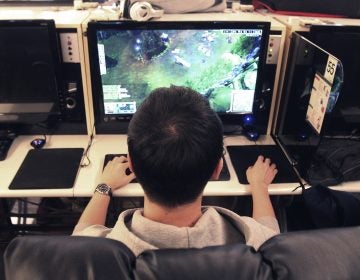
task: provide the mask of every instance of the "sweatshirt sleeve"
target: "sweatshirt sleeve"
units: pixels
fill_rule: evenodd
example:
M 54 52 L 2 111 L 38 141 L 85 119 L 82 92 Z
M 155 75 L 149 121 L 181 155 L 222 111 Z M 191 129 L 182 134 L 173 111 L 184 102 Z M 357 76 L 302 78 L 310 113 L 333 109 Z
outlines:
M 256 251 L 264 242 L 265 242 L 272 237 L 280 233 L 279 227 L 276 219 L 272 217 L 264 217 L 259 220 L 261 221 L 248 217 L 243 217 L 246 221 L 246 227 L 244 228 L 244 232 L 247 245 L 253 246 Z
M 102 225 L 94 225 L 83 223 L 79 223 L 81 224 L 77 224 L 74 229 L 72 235 L 75 236 L 85 236 L 102 237 L 106 237 L 107 234 L 110 233 L 111 229 L 106 227 Z
M 257 219 L 256 220 L 256 221 L 265 226 L 273 230 L 276 234 L 280 233 L 280 229 L 279 227 L 278 220 L 276 218 L 269 216 L 263 216 L 265 217 L 261 217 Z

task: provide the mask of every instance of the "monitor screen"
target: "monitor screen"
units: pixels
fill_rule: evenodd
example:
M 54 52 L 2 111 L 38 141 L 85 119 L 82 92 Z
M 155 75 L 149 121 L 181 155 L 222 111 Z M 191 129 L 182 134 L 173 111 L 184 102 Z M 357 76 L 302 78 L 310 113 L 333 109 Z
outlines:
M 330 119 L 327 134 L 329 135 L 349 137 L 354 136 L 360 137 L 360 95 L 358 83 L 359 82 L 360 64 L 360 26 L 333 26 L 315 25 L 310 27 L 310 32 L 308 38 L 313 42 L 339 58 L 343 64 L 344 80 L 342 87 L 341 94 L 338 99 L 333 112 L 329 116 Z
M 134 114 L 141 103 L 152 90 L 158 87 L 167 87 L 171 85 L 175 85 L 191 87 L 208 99 L 211 106 L 219 115 L 240 114 L 252 114 L 253 106 L 259 86 L 259 77 L 264 59 L 266 45 L 270 27 L 270 23 L 248 22 L 144 22 L 119 21 L 121 22 L 90 22 L 88 28 L 88 34 L 93 94 L 95 109 L 102 119 L 109 120 L 116 118 L 125 118 Z
M 58 50 L 55 24 L 53 20 L 0 20 L 0 123 L 28 123 L 32 124 L 45 121 L 49 115 L 60 114 L 59 104 L 60 76 L 60 58 Z
M 330 116 L 334 113 L 338 105 L 338 100 L 343 96 L 342 87 L 343 81 L 347 78 L 344 74 L 344 67 L 341 61 L 337 57 L 323 49 L 306 38 L 295 32 L 291 36 L 291 40 L 288 59 L 285 73 L 283 90 L 280 97 L 279 110 L 276 123 L 275 134 L 276 138 L 284 149 L 290 161 L 298 170 L 301 175 L 305 175 L 323 137 L 327 135 L 329 126 L 331 122 Z

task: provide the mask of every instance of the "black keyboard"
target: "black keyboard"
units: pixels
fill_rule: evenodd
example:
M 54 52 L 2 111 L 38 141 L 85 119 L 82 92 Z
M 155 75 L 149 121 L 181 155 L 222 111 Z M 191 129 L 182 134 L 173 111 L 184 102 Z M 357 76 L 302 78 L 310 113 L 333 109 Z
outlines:
M 6 159 L 8 152 L 14 139 L 15 138 L 0 138 L 0 161 L 2 161 Z
M 215 181 L 226 181 L 230 180 L 230 175 L 225 159 L 223 159 L 224 164 L 222 169 L 220 173 L 219 179 Z M 103 168 L 105 167 L 107 163 L 115 157 L 124 156 L 126 156 L 126 154 L 106 154 L 104 159 L 104 163 Z M 135 183 L 137 182 L 136 177 L 135 179 L 131 181 L 131 183 Z M 128 172 L 130 172 L 129 170 Z
M 108 162 L 112 160 L 115 157 L 125 156 L 125 157 L 128 155 L 124 154 L 106 154 L 104 160 L 103 169 L 104 169 Z M 136 183 L 138 182 L 136 178 L 135 178 L 129 183 Z M 130 170 L 128 170 L 130 169 L 126 170 L 126 174 L 130 174 Z

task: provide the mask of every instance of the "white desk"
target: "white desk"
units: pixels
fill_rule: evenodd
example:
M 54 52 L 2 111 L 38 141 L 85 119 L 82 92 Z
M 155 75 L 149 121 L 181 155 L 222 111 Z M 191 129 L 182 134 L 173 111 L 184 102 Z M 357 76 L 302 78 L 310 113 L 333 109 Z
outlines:
M 91 196 L 96 185 L 99 181 L 99 177 L 101 173 L 105 154 L 114 153 L 127 153 L 126 135 L 99 135 L 94 138 L 93 145 L 89 154 L 92 164 L 87 168 L 83 168 L 80 172 L 88 174 L 84 177 L 87 181 L 81 183 L 77 182 L 74 192 L 74 196 L 78 197 L 85 196 Z M 228 153 L 224 156 L 230 172 L 230 181 L 212 181 L 208 183 L 204 191 L 204 196 L 221 196 L 246 195 L 250 193 L 247 185 L 240 184 L 238 180 L 234 169 L 231 163 Z M 116 191 L 113 195 L 126 196 L 142 196 L 143 192 L 139 184 L 135 183 L 130 183 L 129 185 Z M 275 184 L 271 186 L 270 191 L 271 194 L 290 194 L 292 190 L 298 186 L 298 182 L 291 184 Z M 253 145 L 244 137 L 238 136 L 236 137 L 226 137 L 224 140 L 225 146 L 230 145 Z M 270 137 L 265 137 L 259 141 L 258 144 L 272 144 L 274 143 Z
M 126 135 L 98 135 L 94 137 L 93 142 L 88 154 L 91 161 L 91 165 L 79 169 L 78 175 L 74 187 L 69 189 L 44 189 L 22 190 L 9 190 L 8 187 L 16 173 L 31 146 L 30 141 L 36 137 L 33 136 L 21 136 L 16 138 L 9 152 L 6 160 L 0 162 L 0 197 L 88 197 L 92 195 L 95 187 L 99 180 L 102 169 L 105 154 L 118 153 L 127 153 Z M 221 196 L 244 195 L 249 194 L 249 189 L 247 185 L 243 185 L 239 183 L 228 154 L 226 154 L 225 159 L 227 163 L 231 177 L 229 181 L 215 181 L 209 182 L 204 191 L 204 195 L 209 196 Z M 49 137 L 45 148 L 62 148 L 79 147 L 86 148 L 88 143 L 89 137 L 85 135 L 55 135 Z M 141 186 L 136 183 L 132 183 L 118 190 L 113 194 L 116 196 L 143 196 L 143 192 Z M 274 184 L 270 186 L 270 194 L 292 194 L 292 190 L 299 185 L 296 183 L 290 184 Z M 253 145 L 244 137 L 240 136 L 224 138 L 225 146 L 230 145 Z M 257 144 L 272 144 L 274 143 L 270 137 L 262 137 Z M 301 193 L 299 188 L 296 193 Z
M 17 171 L 24 159 L 28 151 L 31 149 L 30 143 L 35 137 L 39 137 L 39 135 L 34 136 L 20 136 L 15 139 L 8 153 L 7 157 L 4 161 L 0 161 L 0 197 L 73 197 L 74 192 L 74 188 L 62 189 L 41 189 L 19 190 L 9 190 L 8 188 Z M 61 136 L 47 136 L 47 142 L 44 148 L 64 148 L 77 147 L 86 148 L 89 137 L 86 135 L 63 135 Z M 75 186 L 76 188 L 78 182 L 83 176 L 82 172 L 79 171 Z
M 126 135 L 98 135 L 94 137 L 93 142 L 88 154 L 91 162 L 90 166 L 80 168 L 73 188 L 65 189 L 41 189 L 19 190 L 9 190 L 8 187 L 25 157 L 29 149 L 31 149 L 30 142 L 36 136 L 21 136 L 16 138 L 11 148 L 5 161 L 0 161 L 0 197 L 91 197 L 95 187 L 99 180 L 103 165 L 105 155 L 113 153 L 127 153 Z M 208 183 L 204 191 L 204 196 L 238 196 L 251 194 L 247 185 L 240 184 L 230 160 L 228 153 L 224 156 L 230 172 L 230 181 L 212 181 Z M 56 135 L 48 137 L 46 148 L 64 148 L 81 147 L 85 149 L 89 140 L 89 136 L 85 135 Z M 300 184 L 296 183 L 284 183 L 280 184 L 272 184 L 269 188 L 270 195 L 288 195 L 301 193 L 301 187 L 294 191 L 293 190 Z M 137 183 L 130 183 L 130 184 L 114 192 L 114 196 L 133 197 L 144 196 L 141 186 Z M 225 146 L 232 145 L 253 145 L 254 143 L 248 141 L 245 137 L 239 136 L 231 136 L 224 139 Z M 360 182 L 356 181 L 354 182 L 348 182 L 332 188 L 334 189 L 352 192 L 360 192 Z M 274 144 L 273 140 L 268 136 L 263 136 L 257 143 L 258 145 L 265 144 Z

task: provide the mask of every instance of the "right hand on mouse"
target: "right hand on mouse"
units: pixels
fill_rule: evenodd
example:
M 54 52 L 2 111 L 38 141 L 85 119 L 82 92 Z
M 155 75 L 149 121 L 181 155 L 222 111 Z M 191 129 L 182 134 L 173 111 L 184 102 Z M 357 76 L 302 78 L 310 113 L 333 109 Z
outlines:
M 263 188 L 267 189 L 268 186 L 273 180 L 278 171 L 275 164 L 273 162 L 271 165 L 271 160 L 268 158 L 264 159 L 264 158 L 261 154 L 257 159 L 254 165 L 249 167 L 246 172 L 247 179 L 249 183 L 252 190 L 252 191 L 259 188 Z
M 122 156 L 118 157 L 116 157 L 109 161 L 105 167 L 101 176 L 100 183 L 104 183 L 111 187 L 113 191 L 126 185 L 130 182 L 135 178 L 135 174 L 132 172 L 128 175 L 127 176 L 126 171 L 129 167 L 129 163 L 126 157 Z

